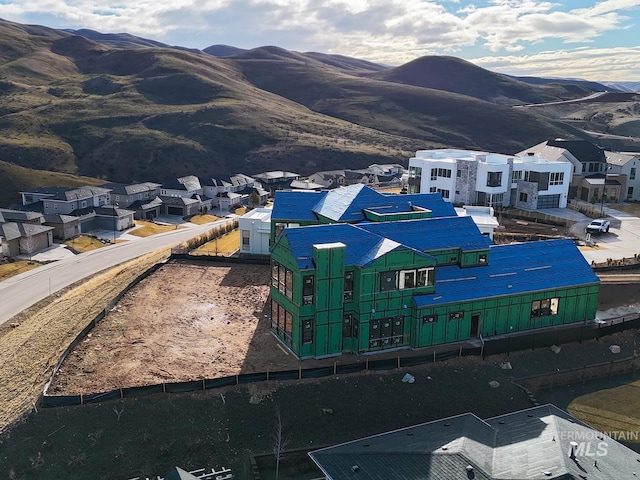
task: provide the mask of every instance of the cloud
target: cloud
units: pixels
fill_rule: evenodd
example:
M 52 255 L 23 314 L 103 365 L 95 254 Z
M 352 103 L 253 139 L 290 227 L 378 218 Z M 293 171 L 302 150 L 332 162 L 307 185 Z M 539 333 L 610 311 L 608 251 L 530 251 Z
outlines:
M 174 45 L 201 48 L 220 43 L 246 48 L 273 45 L 296 51 L 316 51 L 348 55 L 388 64 L 401 64 L 423 55 L 442 54 L 490 58 L 502 53 L 511 60 L 517 51 L 525 59 L 536 57 L 531 52 L 551 49 L 554 43 L 568 47 L 592 45 L 632 27 L 640 0 L 614 0 L 594 1 L 591 6 L 571 9 L 570 2 L 555 2 L 532 0 L 490 0 L 486 3 L 469 4 L 469 0 L 171 0 L 121 0 L 117 2 L 90 0 L 0 0 L 0 17 L 24 23 L 45 21 L 44 25 L 56 28 L 88 28 L 104 32 L 126 32 Z
M 470 61 L 486 69 L 517 76 L 561 77 L 566 78 L 578 78 L 599 81 L 626 81 L 633 79 L 640 78 L 640 65 L 637 60 L 640 56 L 640 46 L 629 48 L 622 47 L 612 48 L 578 48 L 571 50 L 563 50 L 545 51 L 530 55 L 512 56 L 492 56 L 470 59 Z

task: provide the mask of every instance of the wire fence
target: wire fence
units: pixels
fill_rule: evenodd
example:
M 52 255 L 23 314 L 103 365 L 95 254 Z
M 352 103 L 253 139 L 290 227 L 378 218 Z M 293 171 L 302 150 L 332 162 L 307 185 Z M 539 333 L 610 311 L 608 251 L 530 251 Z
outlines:
M 484 358 L 489 355 L 502 354 L 520 350 L 547 347 L 571 342 L 595 339 L 631 328 L 640 328 L 640 313 L 616 319 L 605 324 L 580 324 L 528 332 L 526 334 L 510 336 L 484 341 L 478 346 L 468 344 L 452 345 L 450 349 L 417 354 L 412 350 L 400 350 L 394 358 L 378 358 L 366 356 L 360 362 L 341 364 L 337 361 L 325 366 L 303 369 L 301 364 L 297 369 L 243 373 L 225 377 L 175 382 L 133 387 L 125 387 L 103 392 L 77 395 L 48 395 L 47 390 L 52 380 L 45 387 L 41 401 L 42 407 L 73 406 L 154 394 L 169 393 L 190 392 L 265 381 L 291 381 L 356 373 L 366 371 L 378 371 L 398 369 L 442 361 L 458 357 L 474 355 Z M 608 363 L 582 367 L 581 379 L 599 378 L 629 367 Z M 106 308 L 76 339 L 60 359 L 53 370 L 52 379 L 68 354 L 107 313 Z M 574 369 L 567 373 L 567 378 L 573 378 L 579 369 Z M 559 382 L 566 377 L 557 376 L 555 381 Z M 640 363 L 632 362 L 633 369 Z M 143 278 L 151 274 L 154 270 L 147 273 Z M 124 292 L 112 304 L 123 296 Z M 542 380 L 547 375 L 540 375 Z

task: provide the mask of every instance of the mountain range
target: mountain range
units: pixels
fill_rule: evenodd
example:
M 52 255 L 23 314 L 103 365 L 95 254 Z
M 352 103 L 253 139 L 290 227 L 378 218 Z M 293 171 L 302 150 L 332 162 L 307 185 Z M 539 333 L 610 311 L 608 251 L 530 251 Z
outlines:
M 103 34 L 89 30 L 67 31 L 0 20 L 0 161 L 19 166 L 115 181 L 164 181 L 184 175 L 219 176 L 239 172 L 250 174 L 270 170 L 291 170 L 305 175 L 319 170 L 363 167 L 373 163 L 405 163 L 415 150 L 448 147 L 512 153 L 557 136 L 590 138 L 582 129 L 517 105 L 568 100 L 611 88 L 594 82 L 521 79 L 491 72 L 456 57 L 423 57 L 395 68 L 349 57 L 312 52 L 302 53 L 271 46 L 247 50 L 217 44 L 202 51 L 167 45 L 127 34 Z

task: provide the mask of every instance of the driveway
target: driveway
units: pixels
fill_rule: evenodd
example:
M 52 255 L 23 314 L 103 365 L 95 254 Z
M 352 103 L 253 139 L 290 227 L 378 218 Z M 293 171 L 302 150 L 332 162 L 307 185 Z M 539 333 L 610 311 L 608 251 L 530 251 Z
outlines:
M 604 263 L 609 259 L 618 260 L 624 258 L 633 258 L 635 254 L 640 254 L 640 219 L 627 213 L 603 206 L 603 216 L 611 217 L 611 227 L 609 233 L 595 234 L 591 235 L 591 241 L 595 242 L 596 247 L 579 247 L 587 262 Z M 576 222 L 571 228 L 571 234 L 582 240 L 586 240 L 585 227 L 590 223 L 592 219 L 574 210 L 568 209 L 551 209 L 541 210 L 541 212 L 567 219 Z

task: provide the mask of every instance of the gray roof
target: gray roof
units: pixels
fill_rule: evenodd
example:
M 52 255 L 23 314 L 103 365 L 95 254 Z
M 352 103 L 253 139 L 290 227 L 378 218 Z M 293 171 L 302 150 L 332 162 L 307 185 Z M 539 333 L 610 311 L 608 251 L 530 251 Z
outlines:
M 5 221 L 29 222 L 33 220 L 40 219 L 43 217 L 42 213 L 29 211 L 24 211 L 8 209 L 0 209 L 0 213 L 4 217 Z
M 640 153 L 626 153 L 606 151 L 605 152 L 606 159 L 608 164 L 618 165 L 622 166 L 633 160 L 640 160 Z
M 201 203 L 198 199 L 189 198 L 185 197 L 160 196 L 160 198 L 164 204 L 171 205 L 180 205 L 182 206 L 187 205 L 191 205 L 195 203 Z
M 553 405 L 545 405 L 488 419 L 484 421 L 470 413 L 402 429 L 314 451 L 309 454 L 329 479 L 355 479 L 359 480 L 401 478 L 406 480 L 455 479 L 465 478 L 506 480 L 517 479 L 570 479 L 587 478 L 591 480 L 634 478 L 634 472 L 639 470 L 640 455 L 607 436 L 594 430 Z M 570 455 L 572 441 L 578 442 L 574 449 L 574 459 Z M 597 451 L 607 453 L 597 456 Z
M 154 191 L 159 188 L 161 184 L 150 182 L 144 182 L 142 183 L 129 184 L 117 183 L 109 183 L 102 185 L 102 187 L 110 189 L 112 194 L 127 195 L 132 195 L 147 192 Z
M 23 192 L 21 193 L 31 193 L 48 194 L 50 199 L 66 201 L 89 198 L 98 195 L 110 193 L 110 189 L 106 188 L 92 186 L 85 186 L 76 188 L 62 187 L 42 187 Z
M 165 474 L 164 480 L 197 480 L 197 477 L 186 471 L 176 466 L 172 468 L 170 472 L 166 476 Z
M 138 200 L 129 205 L 127 209 L 134 210 L 144 210 L 157 207 L 163 204 L 161 199 L 157 196 L 152 199 L 146 200 Z
M 18 223 L 12 222 L 10 223 L 5 223 L 0 225 L 0 229 L 2 232 L 2 236 L 8 241 L 23 237 L 29 237 L 47 232 L 53 230 L 53 227 L 46 226 L 26 223 Z
M 44 217 L 45 223 L 62 224 L 77 222 L 79 220 L 76 216 L 60 214 L 45 214 Z

